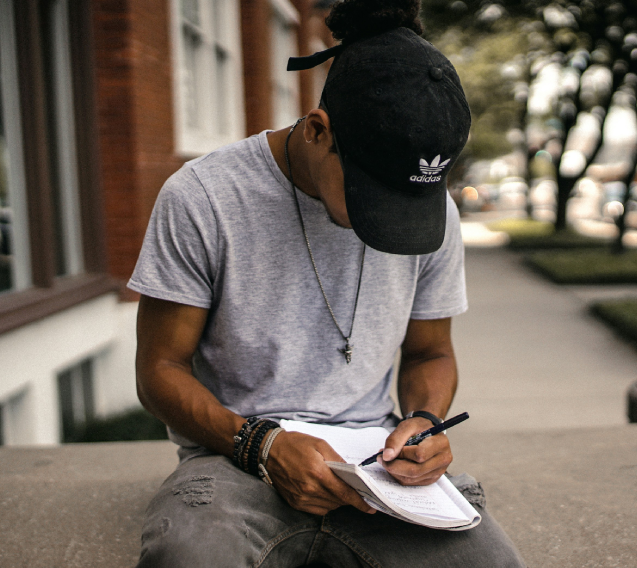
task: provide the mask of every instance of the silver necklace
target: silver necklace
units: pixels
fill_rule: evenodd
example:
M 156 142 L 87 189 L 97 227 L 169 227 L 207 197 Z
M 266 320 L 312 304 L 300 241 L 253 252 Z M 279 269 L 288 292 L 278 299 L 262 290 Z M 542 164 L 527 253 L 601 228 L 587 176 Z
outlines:
M 356 312 L 361 285 L 363 269 L 365 257 L 366 245 L 363 245 L 355 303 L 350 328 L 349 335 L 344 333 L 338 323 L 332 308 L 327 297 L 321 280 L 318 271 L 304 222 L 297 194 L 296 187 L 293 180 L 288 148 L 290 138 L 297 125 L 306 117 L 302 117 L 292 126 L 287 136 L 284 147 L 286 163 L 296 205 L 302 229 L 313 268 L 320 288 L 327 307 L 337 329 L 345 342 L 345 347 L 342 349 L 338 349 L 344 356 L 348 365 L 351 361 L 354 346 L 349 342 L 353 331 Z

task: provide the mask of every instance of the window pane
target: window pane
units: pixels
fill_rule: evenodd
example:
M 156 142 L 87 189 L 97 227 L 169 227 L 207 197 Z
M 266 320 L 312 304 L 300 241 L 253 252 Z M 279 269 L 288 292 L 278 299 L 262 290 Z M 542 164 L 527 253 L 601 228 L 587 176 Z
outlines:
M 176 119 L 178 151 L 188 156 L 199 155 L 240 138 L 243 134 L 243 120 L 241 104 L 240 12 L 237 0 L 200 0 L 196 2 L 185 0 L 172 0 L 175 20 L 172 27 L 175 38 L 174 45 L 177 51 L 176 65 L 174 70 L 177 89 L 177 108 Z
M 0 292 L 8 290 L 12 288 L 12 267 L 11 224 L 11 214 L 8 189 L 8 172 L 9 158 L 2 110 L 1 87 L 0 89 Z M 0 72 L 0 81 L 2 81 L 2 76 Z
M 62 427 L 62 442 L 73 442 L 81 432 L 85 424 L 95 417 L 94 405 L 92 360 L 88 359 L 60 373 L 57 376 L 59 404 Z
M 54 210 L 54 224 L 56 251 L 56 272 L 57 276 L 78 274 L 83 271 L 77 171 L 77 159 L 75 138 L 74 107 L 71 78 L 70 45 L 67 10 L 67 0 L 54 0 L 43 5 L 42 13 L 43 45 L 48 103 L 47 108 L 47 116 L 50 135 L 49 139 L 52 198 Z
M 226 0 L 211 0 L 212 29 L 215 43 L 223 48 L 227 48 L 226 41 L 227 43 L 226 36 L 227 28 L 224 24 L 226 21 L 226 5 L 225 7 Z
M 214 77 L 216 97 L 216 103 L 217 125 L 219 134 L 226 135 L 229 133 L 229 115 L 230 115 L 228 90 L 231 87 L 228 74 L 229 60 L 227 52 L 221 46 L 216 46 L 215 53 L 215 73 Z
M 189 23 L 196 26 L 200 26 L 200 17 L 199 4 L 198 0 L 182 0 L 181 5 L 181 9 L 182 17 Z
M 29 287 L 31 283 L 30 257 L 27 218 L 27 210 L 22 149 L 17 67 L 17 58 L 12 3 L 7 1 L 0 0 L 0 293 L 13 290 L 22 290 Z
M 183 29 L 183 43 L 184 47 L 183 52 L 184 57 L 183 64 L 183 81 L 184 89 L 186 121 L 188 126 L 196 129 L 200 122 L 200 118 L 201 106 L 199 100 L 199 96 L 200 88 L 199 84 L 198 61 L 200 57 L 200 53 L 201 39 L 197 32 L 184 24 Z

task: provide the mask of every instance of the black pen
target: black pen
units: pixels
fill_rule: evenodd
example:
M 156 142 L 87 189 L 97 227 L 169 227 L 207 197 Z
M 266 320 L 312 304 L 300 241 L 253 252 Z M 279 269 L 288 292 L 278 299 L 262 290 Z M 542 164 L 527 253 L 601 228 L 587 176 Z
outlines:
M 469 418 L 468 412 L 464 412 L 431 428 L 409 438 L 405 444 L 405 446 L 412 446 L 418 444 L 428 437 L 435 435 L 455 425 L 460 423 Z M 381 451 L 360 463 L 359 466 L 365 466 L 375 462 L 378 456 L 383 454 L 383 449 Z

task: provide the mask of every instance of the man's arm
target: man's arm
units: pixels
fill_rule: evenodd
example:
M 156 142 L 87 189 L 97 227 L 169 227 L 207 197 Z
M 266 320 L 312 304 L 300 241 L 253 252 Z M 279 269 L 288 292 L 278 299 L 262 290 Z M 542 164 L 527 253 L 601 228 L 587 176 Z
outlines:
M 189 439 L 220 454 L 231 457 L 234 445 L 233 437 L 246 420 L 229 410 L 192 375 L 191 361 L 200 339 L 209 311 L 204 309 L 142 296 L 139 305 L 137 325 L 137 353 L 136 366 L 138 395 L 143 406 L 169 426 Z M 297 433 L 282 433 L 277 437 L 270 450 L 267 467 L 275 487 L 293 508 L 321 515 L 342 505 L 350 504 L 365 512 L 373 512 L 354 490 L 332 473 L 324 461 L 343 461 L 336 452 L 323 440 Z
M 451 318 L 433 320 L 410 320 L 402 347 L 402 357 L 398 380 L 399 401 L 403 415 L 414 410 L 426 410 L 443 419 L 451 405 L 457 384 L 457 368 L 451 338 Z M 429 437 L 417 446 L 403 447 L 409 437 L 433 426 L 430 421 L 419 416 L 400 423 L 394 432 L 388 437 L 383 456 L 383 465 L 398 481 L 406 485 L 426 485 L 435 482 L 446 470 L 453 459 L 446 434 Z
M 232 437 L 246 420 L 225 408 L 192 374 L 191 361 L 196 349 L 208 315 L 207 309 L 141 296 L 137 320 L 137 344 L 136 371 L 138 396 L 143 406 L 166 424 L 189 439 L 222 455 L 231 456 L 233 448 Z

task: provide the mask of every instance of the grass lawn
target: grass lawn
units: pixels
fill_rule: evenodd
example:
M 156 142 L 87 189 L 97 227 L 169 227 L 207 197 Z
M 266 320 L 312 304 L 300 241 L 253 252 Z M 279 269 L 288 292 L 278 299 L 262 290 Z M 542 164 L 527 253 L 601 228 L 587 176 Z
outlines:
M 596 316 L 613 327 L 617 332 L 637 345 L 637 300 L 633 299 L 625 299 L 623 300 L 611 300 L 594 303 L 591 307 L 591 312 Z
M 607 249 L 597 249 L 559 250 L 549 250 L 539 251 L 529 254 L 526 258 L 526 262 L 533 268 L 553 281 L 560 284 L 637 284 L 637 250 L 628 250 L 621 254 L 613 254 Z
M 603 247 L 608 246 L 609 240 L 594 238 L 582 235 L 570 229 L 555 231 L 553 224 L 546 222 L 529 219 L 516 219 L 512 218 L 492 222 L 487 225 L 492 231 L 503 231 L 510 236 L 509 248 L 516 250 L 541 249 L 562 249 Z

